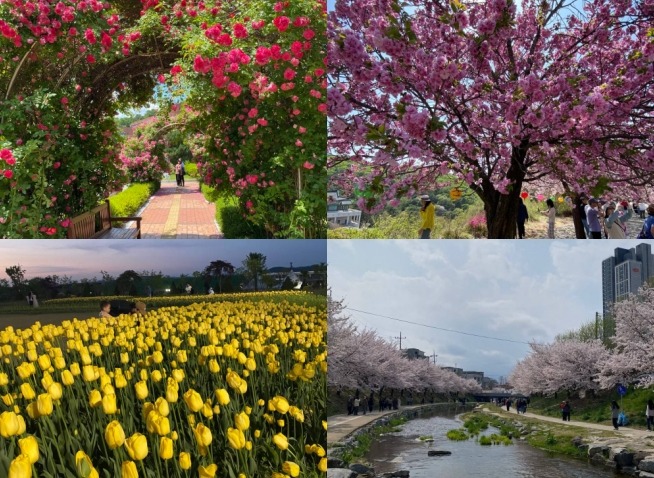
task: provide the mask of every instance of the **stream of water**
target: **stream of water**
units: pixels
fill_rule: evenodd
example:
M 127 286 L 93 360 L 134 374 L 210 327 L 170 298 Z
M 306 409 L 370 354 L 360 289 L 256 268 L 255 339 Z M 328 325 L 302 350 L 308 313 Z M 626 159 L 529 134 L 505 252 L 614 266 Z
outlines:
M 366 458 L 378 474 L 400 470 L 410 470 L 410 478 L 432 478 L 436 477 L 459 478 L 515 478 L 600 478 L 621 476 L 615 472 L 605 467 L 590 464 L 582 460 L 552 454 L 532 447 L 514 438 L 514 445 L 503 445 L 481 446 L 473 438 L 466 441 L 451 441 L 445 436 L 448 430 L 462 427 L 462 422 L 455 418 L 454 409 L 449 412 L 443 410 L 439 415 L 411 420 L 404 425 L 401 432 L 384 435 L 373 444 Z M 427 456 L 428 450 L 445 450 L 453 452 L 451 456 Z M 434 443 L 423 443 L 417 438 L 430 434 L 434 439 Z M 490 434 L 498 431 L 490 428 L 482 434 Z

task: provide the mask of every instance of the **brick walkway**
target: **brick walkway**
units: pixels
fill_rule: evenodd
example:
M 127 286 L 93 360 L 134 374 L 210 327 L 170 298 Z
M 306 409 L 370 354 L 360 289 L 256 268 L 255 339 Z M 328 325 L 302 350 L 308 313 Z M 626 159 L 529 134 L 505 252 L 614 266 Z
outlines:
M 139 214 L 142 218 L 141 226 L 143 239 L 210 239 L 223 238 L 215 219 L 215 205 L 206 201 L 199 189 L 198 180 L 186 179 L 184 187 L 177 187 L 175 181 L 163 181 L 160 190 L 152 196 L 146 206 Z

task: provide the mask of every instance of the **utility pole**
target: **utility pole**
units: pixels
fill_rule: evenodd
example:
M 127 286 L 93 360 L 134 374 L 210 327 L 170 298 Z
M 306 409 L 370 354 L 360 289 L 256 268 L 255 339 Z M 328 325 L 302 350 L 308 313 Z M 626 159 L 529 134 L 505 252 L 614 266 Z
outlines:
M 433 363 L 435 366 L 436 362 L 436 358 L 438 357 L 437 353 L 436 355 L 434 349 L 432 355 L 428 356 L 429 358 L 433 358 Z
M 403 337 L 401 331 L 399 337 L 394 337 L 394 339 L 399 339 L 399 347 L 401 351 L 402 349 L 401 344 L 402 346 L 402 340 L 403 338 L 406 339 L 407 337 L 405 336 Z

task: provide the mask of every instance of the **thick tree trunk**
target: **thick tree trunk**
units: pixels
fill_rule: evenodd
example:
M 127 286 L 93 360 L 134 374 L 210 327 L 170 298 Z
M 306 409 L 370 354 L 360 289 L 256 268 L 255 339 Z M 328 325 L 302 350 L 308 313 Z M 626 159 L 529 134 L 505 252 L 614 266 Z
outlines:
M 487 224 L 487 239 L 516 239 L 517 227 L 517 218 L 520 195 L 526 172 L 524 165 L 529 146 L 529 141 L 526 137 L 520 145 L 513 148 L 511 165 L 505 177 L 511 181 L 510 191 L 506 194 L 501 194 L 491 182 L 489 178 L 483 178 L 481 185 L 474 188 L 483 201 Z
M 575 194 L 573 201 L 574 206 L 572 210 L 573 210 L 573 221 L 575 229 L 575 234 L 577 239 L 586 239 L 585 230 L 581 218 L 581 210 L 584 206 L 580 198 L 580 194 Z
M 517 218 L 520 195 L 520 186 L 516 187 L 508 194 L 501 194 L 491 186 L 492 190 L 485 193 L 483 198 L 488 231 L 487 236 L 490 239 L 515 239 L 517 231 Z

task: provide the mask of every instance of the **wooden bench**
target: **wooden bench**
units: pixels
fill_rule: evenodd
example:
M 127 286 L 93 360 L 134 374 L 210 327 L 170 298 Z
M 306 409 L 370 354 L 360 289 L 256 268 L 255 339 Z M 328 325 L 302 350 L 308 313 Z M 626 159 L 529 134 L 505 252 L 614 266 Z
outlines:
M 66 236 L 70 239 L 141 239 L 141 217 L 112 217 L 110 211 L 109 199 L 104 203 L 94 208 L 90 211 L 72 218 Z M 122 228 L 112 227 L 112 222 L 126 222 L 129 221 L 136 221 L 136 227 Z

